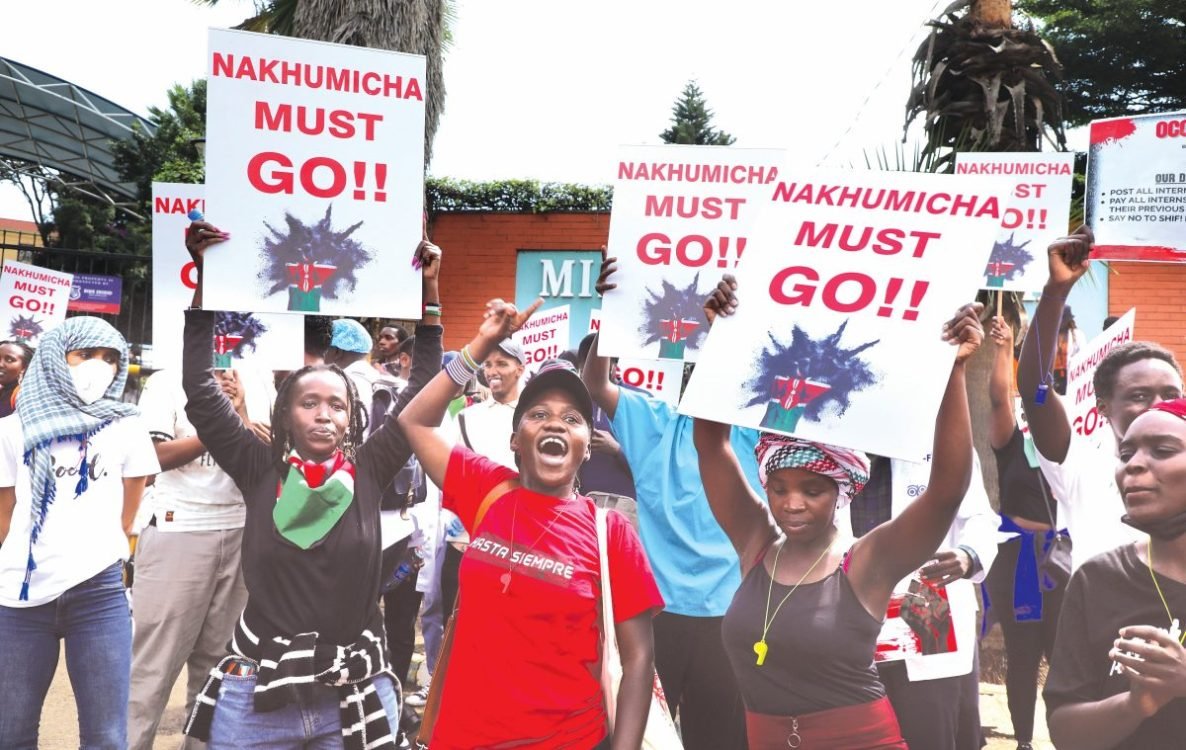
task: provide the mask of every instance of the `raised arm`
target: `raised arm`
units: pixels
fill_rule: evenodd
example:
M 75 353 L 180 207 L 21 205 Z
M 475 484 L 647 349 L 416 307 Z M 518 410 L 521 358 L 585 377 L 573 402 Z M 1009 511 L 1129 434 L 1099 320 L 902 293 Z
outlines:
M 594 401 L 606 414 L 610 421 L 615 417 L 619 394 L 619 386 L 610 380 L 610 370 L 611 364 L 609 358 L 601 356 L 599 352 L 599 333 L 594 339 L 585 362 L 582 366 L 582 378 Z M 602 248 L 602 262 L 596 289 L 599 295 L 616 288 L 616 284 L 608 280 L 616 270 L 616 258 L 605 257 L 605 248 Z
M 862 601 L 870 611 L 883 609 L 895 585 L 932 556 L 948 532 L 970 483 L 973 463 L 973 442 L 965 379 L 966 362 L 979 346 L 985 334 L 978 318 L 983 306 L 977 303 L 964 306 L 944 330 L 944 339 L 958 343 L 959 347 L 936 419 L 930 476 L 927 489 L 897 517 L 869 532 L 853 548 L 850 576 Z
M 1048 460 L 1061 464 L 1065 459 L 1072 435 L 1068 417 L 1060 398 L 1050 385 L 1049 375 L 1057 350 L 1058 334 L 1064 304 L 1075 282 L 1088 271 L 1089 256 L 1094 239 L 1090 228 L 1083 224 L 1070 235 L 1054 242 L 1048 249 L 1049 279 L 1043 290 L 1023 345 L 1018 368 L 1018 385 L 1029 428 L 1036 447 Z M 1038 403 L 1040 386 L 1044 386 L 1044 403 Z
M 693 434 L 702 480 L 710 507 L 716 520 L 738 553 L 744 576 L 767 544 L 778 532 L 766 504 L 751 488 L 730 442 L 731 426 L 698 418 L 694 422 Z M 704 310 L 710 329 L 717 316 L 732 315 L 738 303 L 736 295 L 737 283 L 733 276 L 726 274 L 705 302 Z
M 454 377 L 464 374 L 467 378 L 477 372 L 478 364 L 492 354 L 500 342 L 523 325 L 543 301 L 537 299 L 527 310 L 520 312 L 511 304 L 497 298 L 488 303 L 484 319 L 474 339 L 463 348 L 458 358 L 449 367 L 437 373 L 398 415 L 398 422 L 424 470 L 436 486 L 442 487 L 453 445 L 436 431 L 450 402 L 457 396 L 465 381 L 457 382 Z
M 266 465 L 269 459 L 269 449 L 244 423 L 214 377 L 213 366 L 213 344 L 215 313 L 201 309 L 204 281 L 204 254 L 208 248 L 230 237 L 206 221 L 194 221 L 187 230 L 185 240 L 187 249 L 195 263 L 197 277 L 191 309 L 186 311 L 183 335 L 182 385 L 187 397 L 186 415 L 216 463 L 241 486 L 250 481 L 258 469 Z
M 425 238 L 417 248 L 414 263 L 421 268 L 423 300 L 426 307 L 425 322 L 417 326 L 413 348 L 411 377 L 408 384 L 398 395 L 390 413 L 397 418 L 412 400 L 441 370 L 443 332 L 439 291 L 439 276 L 442 254 L 440 249 Z M 367 459 L 381 483 L 386 484 L 407 462 L 413 451 L 411 444 L 395 419 L 388 419 L 384 425 L 367 439 L 360 451 Z
M 989 382 L 989 395 L 991 411 L 990 422 L 990 444 L 994 449 L 999 450 L 1005 447 L 1012 437 L 1015 426 L 1013 410 L 1013 330 L 1000 315 L 993 318 L 990 336 L 994 346 L 994 357 Z

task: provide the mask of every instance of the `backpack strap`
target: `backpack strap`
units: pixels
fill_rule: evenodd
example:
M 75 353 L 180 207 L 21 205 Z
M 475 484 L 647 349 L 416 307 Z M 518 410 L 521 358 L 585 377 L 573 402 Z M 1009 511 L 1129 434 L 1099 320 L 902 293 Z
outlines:
M 512 478 L 503 481 L 494 486 L 483 499 L 479 505 L 475 515 L 473 532 L 477 531 L 491 506 L 500 498 L 514 489 L 518 489 L 520 485 L 517 478 Z

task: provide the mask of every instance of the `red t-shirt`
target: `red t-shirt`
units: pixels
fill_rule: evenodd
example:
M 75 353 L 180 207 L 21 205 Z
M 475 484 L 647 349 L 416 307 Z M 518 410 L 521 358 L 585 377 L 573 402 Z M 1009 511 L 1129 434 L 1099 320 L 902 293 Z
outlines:
M 433 750 L 592 748 L 606 735 L 606 716 L 600 684 L 600 568 L 593 502 L 583 496 L 567 502 L 518 487 L 491 504 L 479 529 L 473 527 L 479 504 L 496 485 L 518 474 L 458 445 L 451 454 L 443 489 L 443 505 L 458 516 L 473 537 L 461 563 L 458 614 L 437 724 L 432 739 Z M 620 622 L 663 607 L 663 601 L 636 532 L 620 514 L 611 511 L 608 518 L 608 549 L 615 619 Z

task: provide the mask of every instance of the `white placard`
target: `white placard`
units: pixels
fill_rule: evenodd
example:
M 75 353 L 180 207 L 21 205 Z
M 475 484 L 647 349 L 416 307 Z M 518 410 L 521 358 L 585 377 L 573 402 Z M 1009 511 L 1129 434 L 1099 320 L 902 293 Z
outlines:
M 190 306 L 197 279 L 195 269 L 184 244 L 185 229 L 191 222 L 187 214 L 194 210 L 204 213 L 204 185 L 153 183 L 152 253 L 153 345 L 147 364 L 156 369 L 177 369 L 181 366 L 182 349 L 183 311 Z M 295 370 L 303 365 L 304 316 L 280 313 L 254 313 L 250 321 L 241 314 L 224 314 L 216 327 L 223 336 L 215 339 L 215 367 L 236 367 L 249 363 L 265 370 Z
M 1085 209 L 1087 222 L 1094 230 L 1096 243 L 1092 255 L 1094 260 L 1117 260 L 1186 262 L 1186 111 L 1109 119 L 1091 122 Z
M 784 151 L 722 147 L 668 145 L 622 147 L 617 164 L 613 206 L 607 248 L 608 255 L 617 258 L 618 270 L 611 280 L 618 286 L 604 295 L 601 314 L 607 325 L 601 337 L 602 354 L 638 358 L 696 361 L 706 333 L 700 309 L 703 299 L 725 272 L 731 272 L 746 251 L 750 226 L 767 199 L 780 173 L 785 155 Z
M 948 378 L 956 347 L 940 340 L 941 327 L 961 305 L 974 298 L 1011 192 L 1008 182 L 996 178 L 884 172 L 808 172 L 780 181 L 751 234 L 745 261 L 738 270 L 738 312 L 715 323 L 679 409 L 687 414 L 911 460 L 928 453 L 932 424 Z
M 535 372 L 543 362 L 558 358 L 562 352 L 566 350 L 570 335 L 570 305 L 562 305 L 555 307 L 537 311 L 512 338 L 523 350 L 526 369 L 531 372 Z
M 1047 247 L 1055 240 L 1068 232 L 1075 156 L 1073 152 L 1004 153 L 968 152 L 956 155 L 956 175 L 1000 175 L 1013 181 L 1011 206 L 1004 212 L 1001 231 L 996 239 L 985 270 L 983 286 L 989 289 L 1040 292 L 1048 279 Z
M 21 341 L 35 348 L 43 334 L 55 328 L 65 320 L 73 275 L 13 261 L 6 261 L 0 274 L 0 313 L 4 338 Z
M 206 164 L 209 221 L 232 235 L 230 240 L 212 249 L 207 256 L 204 297 L 209 308 L 245 311 L 416 318 L 421 315 L 421 281 L 410 260 L 422 235 L 425 97 L 425 57 L 246 32 L 210 30 Z
M 1132 308 L 1093 339 L 1080 351 L 1068 359 L 1067 390 L 1063 401 L 1073 430 L 1072 440 L 1087 441 L 1093 445 L 1112 453 L 1114 443 L 1107 420 L 1098 413 L 1096 406 L 1097 401 L 1094 389 L 1094 375 L 1104 357 L 1115 347 L 1134 340 L 1136 308 Z

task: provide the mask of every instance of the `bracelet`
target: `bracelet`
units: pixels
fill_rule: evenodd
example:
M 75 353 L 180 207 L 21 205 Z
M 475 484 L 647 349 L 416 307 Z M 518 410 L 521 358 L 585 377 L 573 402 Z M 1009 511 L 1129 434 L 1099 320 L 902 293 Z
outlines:
M 433 303 L 425 303 L 423 307 L 423 316 L 430 316 L 441 317 L 443 309 L 441 305 Z
M 468 344 L 461 349 L 460 356 L 464 361 L 468 369 L 472 370 L 475 374 L 482 366 L 473 358 L 468 346 Z
M 444 368 L 449 377 L 459 386 L 465 386 L 473 377 L 477 373 L 479 368 L 475 365 L 470 365 L 473 361 L 466 345 L 461 351 L 460 355 L 452 359 Z

